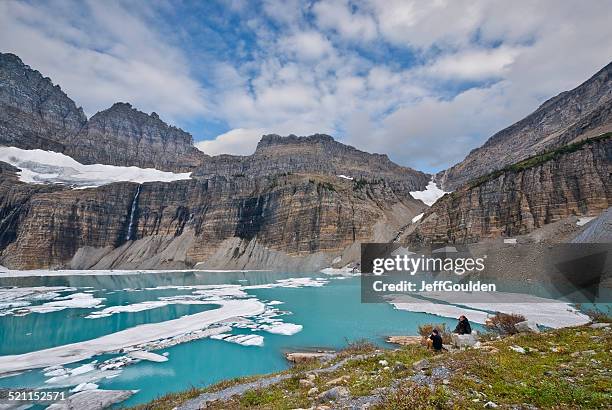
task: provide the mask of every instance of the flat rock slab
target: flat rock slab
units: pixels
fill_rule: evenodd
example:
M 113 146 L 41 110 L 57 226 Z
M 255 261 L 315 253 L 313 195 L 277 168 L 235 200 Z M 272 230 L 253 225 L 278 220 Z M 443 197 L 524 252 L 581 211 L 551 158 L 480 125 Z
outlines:
M 386 340 L 388 343 L 402 345 L 400 346 L 415 345 L 421 345 L 423 340 L 424 339 L 420 336 L 389 336 Z
M 60 402 L 55 403 L 46 408 L 49 410 L 80 410 L 84 409 L 91 410 L 102 410 L 106 409 L 112 405 L 123 401 L 132 396 L 134 392 L 130 390 L 88 390 L 77 393 L 70 396 L 65 400 Z
M 291 353 L 286 353 L 285 356 L 288 361 L 295 363 L 300 363 L 315 360 L 322 360 L 329 359 L 333 357 L 333 353 L 329 352 L 295 352 Z

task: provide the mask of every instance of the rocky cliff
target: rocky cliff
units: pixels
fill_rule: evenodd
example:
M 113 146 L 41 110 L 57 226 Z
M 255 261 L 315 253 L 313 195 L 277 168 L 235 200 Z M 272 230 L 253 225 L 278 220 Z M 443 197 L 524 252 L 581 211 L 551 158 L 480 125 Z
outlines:
M 53 267 L 95 268 L 187 268 L 195 264 L 228 266 L 237 261 L 243 267 L 275 267 L 291 265 L 285 258 L 295 258 L 292 266 L 299 268 L 328 266 L 333 258 L 341 257 L 347 247 L 364 240 L 389 240 L 400 225 L 425 208 L 420 202 L 395 191 L 385 181 L 361 184 L 335 177 L 295 175 L 275 176 L 258 180 L 241 177 L 226 178 L 221 176 L 203 180 L 188 180 L 169 183 L 115 183 L 94 189 L 74 190 L 63 188 L 31 185 L 18 182 L 8 169 L 3 180 L 5 185 L 0 194 L 0 213 L 13 229 L 0 237 L 3 246 L 0 263 L 8 267 L 23 269 Z M 300 258 L 311 258 L 302 264 Z
M 0 52 L 0 145 L 13 146 L 26 149 L 42 149 L 64 153 L 85 164 L 98 163 L 116 165 L 149 167 L 171 171 L 182 171 L 191 170 L 207 157 L 194 147 L 191 135 L 162 121 L 156 113 L 149 115 L 134 109 L 128 104 L 118 103 L 108 109 L 96 114 L 88 121 L 83 111 L 50 79 L 26 65 L 16 55 Z
M 473 150 L 464 160 L 449 169 L 438 174 L 437 179 L 446 190 L 453 190 L 473 179 L 540 153 L 581 139 L 598 135 L 612 130 L 612 62 L 588 80 L 571 91 L 564 92 L 543 103 L 537 110 L 522 120 L 495 134 L 481 147 Z
M 612 202 L 612 133 L 569 145 L 523 161 L 475 180 L 456 191 L 443 197 L 427 210 L 420 221 L 408 227 L 400 240 L 410 244 L 445 243 L 473 243 L 487 238 L 508 237 L 529 233 L 535 229 L 573 215 L 582 216 L 596 216 L 606 210 Z
M 87 119 L 81 108 L 77 107 L 73 101 L 64 93 L 58 85 L 53 85 L 50 79 L 42 76 L 39 72 L 28 67 L 16 55 L 0 53 L 0 144 L 14 146 L 26 149 L 42 148 L 46 150 L 63 151 L 66 143 L 79 133 L 86 123 Z
M 180 129 L 166 124 L 154 112 L 149 115 L 135 109 L 128 103 L 115 103 L 111 108 L 97 113 L 92 117 L 79 135 L 72 141 L 66 152 L 81 162 L 87 164 L 98 163 L 116 165 L 130 165 L 146 168 L 153 168 L 172 171 L 189 171 L 201 163 L 206 157 L 203 153 L 193 146 L 193 139 L 190 134 Z
M 284 173 L 302 173 L 321 174 L 333 176 L 343 175 L 358 180 L 366 180 L 370 181 L 384 179 L 396 189 L 401 189 L 405 192 L 423 190 L 431 178 L 428 174 L 395 164 L 385 154 L 370 154 L 336 141 L 330 135 L 318 134 L 302 137 L 291 135 L 284 137 L 272 134 L 263 136 L 253 155 L 244 157 L 225 155 L 214 157 L 202 164 L 193 174 L 196 177 L 243 175 L 256 178 L 268 175 Z

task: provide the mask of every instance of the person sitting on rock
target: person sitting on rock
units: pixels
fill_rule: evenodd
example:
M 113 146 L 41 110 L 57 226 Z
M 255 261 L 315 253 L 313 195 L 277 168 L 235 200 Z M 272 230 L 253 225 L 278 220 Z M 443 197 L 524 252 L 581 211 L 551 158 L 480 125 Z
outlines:
M 443 343 L 442 338 L 439 333 L 438 329 L 433 329 L 432 334 L 428 337 L 427 341 L 427 345 L 429 349 L 432 349 L 436 351 L 441 351 L 443 348 Z
M 459 318 L 459 321 L 454 331 L 454 333 L 461 335 L 467 334 L 471 334 L 472 330 L 470 324 L 465 315 L 461 315 Z

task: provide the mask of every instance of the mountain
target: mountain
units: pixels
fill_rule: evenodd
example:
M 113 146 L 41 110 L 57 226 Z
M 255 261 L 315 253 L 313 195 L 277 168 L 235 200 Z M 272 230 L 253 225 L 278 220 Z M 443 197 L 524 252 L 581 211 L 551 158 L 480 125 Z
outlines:
M 473 243 L 489 239 L 522 235 L 573 216 L 584 217 L 598 216 L 612 205 L 612 132 L 573 143 L 530 158 L 481 177 L 444 196 L 428 209 L 417 223 L 409 225 L 399 240 L 409 245 L 439 243 Z
M 80 133 L 87 123 L 87 119 L 82 109 L 75 104 L 58 86 L 53 84 L 49 78 L 44 77 L 38 72 L 23 64 L 19 57 L 12 54 L 0 53 L 0 144 L 29 149 L 41 148 L 46 150 L 63 151 L 67 143 Z
M 208 177 L 216 175 L 230 176 L 240 174 L 252 177 L 260 177 L 276 173 L 309 173 L 336 176 L 341 175 L 358 180 L 385 180 L 397 189 L 402 189 L 406 192 L 423 190 L 431 178 L 428 174 L 395 164 L 385 154 L 370 154 L 336 141 L 330 135 L 318 134 L 302 137 L 291 135 L 284 137 L 273 134 L 262 137 L 253 155 L 242 157 L 226 155 L 211 158 L 193 172 L 195 177 Z
M 445 190 L 453 190 L 470 181 L 496 170 L 549 150 L 586 138 L 612 131 L 612 62 L 573 90 L 564 92 L 546 101 L 535 111 L 525 118 L 489 138 L 484 145 L 471 151 L 465 159 L 447 170 L 437 174 L 436 179 Z
M 82 108 L 78 107 L 63 91 L 48 78 L 23 63 L 16 55 L 0 52 L 0 144 L 27 149 L 41 149 L 64 153 L 85 164 L 101 163 L 115 165 L 149 167 L 170 171 L 184 171 L 191 170 L 207 157 L 194 147 L 191 135 L 162 121 L 156 113 L 148 115 L 132 108 L 130 104 L 118 103 L 87 120 Z
M 143 268 L 256 268 L 298 270 L 312 270 L 332 265 L 343 266 L 358 259 L 360 241 L 390 241 L 400 228 L 427 207 L 409 193 L 425 189 L 432 176 L 392 163 L 386 155 L 366 153 L 336 141 L 330 136 L 318 134 L 304 137 L 269 135 L 263 136 L 254 155 L 209 157 L 194 147 L 191 135 L 162 121 L 156 113 L 146 114 L 125 103 L 117 103 L 87 119 L 80 108 L 57 86 L 12 54 L 0 54 L 0 149 L 4 162 L 0 162 L 0 264 L 15 269 L 54 268 L 94 269 Z M 175 172 L 191 171 L 191 175 L 159 175 L 151 170 L 123 169 L 119 166 L 151 167 Z M 12 147 L 53 151 L 61 154 L 25 153 Z M 107 164 L 112 166 L 87 168 L 84 164 Z M 126 182 L 136 176 L 145 183 Z M 170 182 L 156 182 L 158 177 Z
M 334 259 L 350 262 L 358 255 L 359 241 L 390 241 L 399 227 L 426 207 L 422 203 L 395 191 L 383 181 L 359 183 L 341 178 L 309 174 L 291 175 L 272 175 L 259 179 L 221 176 L 172 182 L 126 183 L 115 183 L 95 188 L 78 190 L 59 185 L 33 185 L 17 181 L 14 168 L 5 167 L 0 179 L 0 227 L 1 263 L 7 267 L 23 269 L 68 267 L 73 268 L 188 268 L 194 265 L 223 268 L 250 268 L 315 269 L 330 265 Z

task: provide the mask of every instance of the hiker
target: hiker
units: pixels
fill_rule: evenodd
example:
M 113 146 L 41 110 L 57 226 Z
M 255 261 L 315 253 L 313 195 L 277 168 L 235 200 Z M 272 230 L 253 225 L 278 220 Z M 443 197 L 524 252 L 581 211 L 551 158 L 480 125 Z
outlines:
M 454 331 L 454 333 L 461 335 L 467 334 L 471 334 L 472 330 L 468 320 L 464 314 L 459 317 L 459 321 Z
M 433 329 L 433 330 L 430 336 L 428 337 L 427 341 L 427 345 L 429 349 L 432 349 L 436 351 L 441 351 L 443 348 L 443 342 L 442 338 L 439 333 L 438 329 Z

